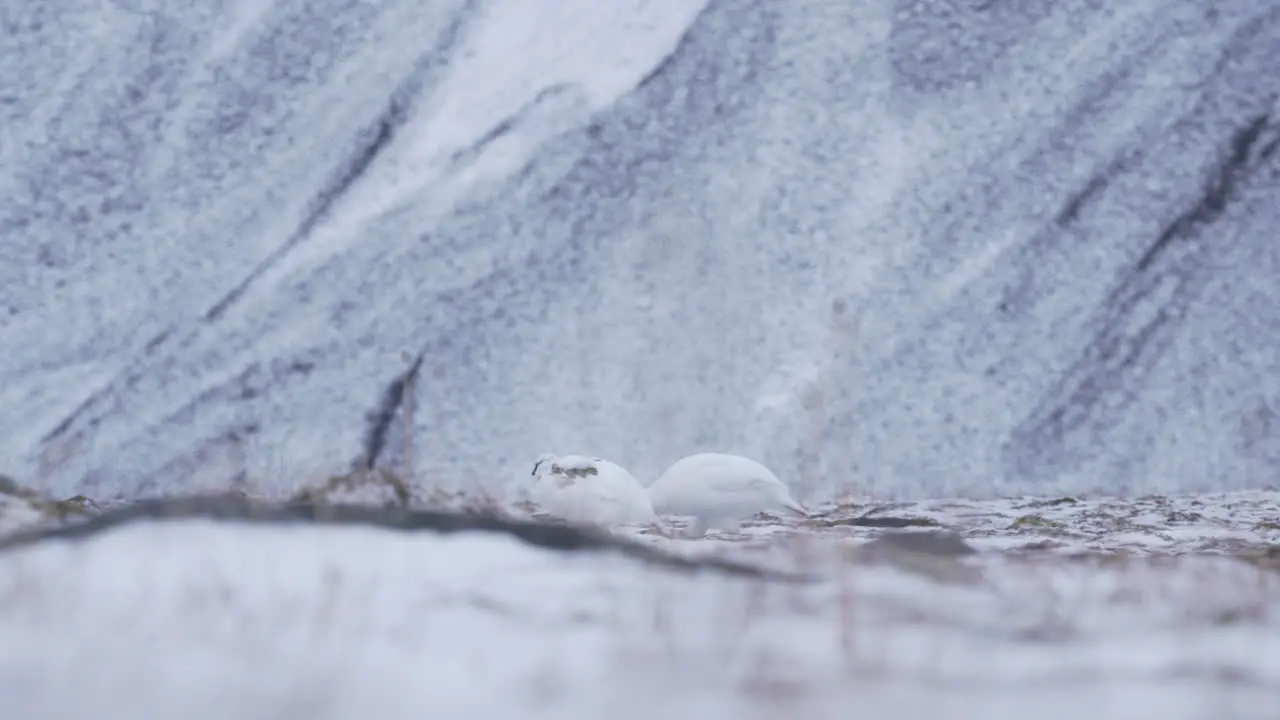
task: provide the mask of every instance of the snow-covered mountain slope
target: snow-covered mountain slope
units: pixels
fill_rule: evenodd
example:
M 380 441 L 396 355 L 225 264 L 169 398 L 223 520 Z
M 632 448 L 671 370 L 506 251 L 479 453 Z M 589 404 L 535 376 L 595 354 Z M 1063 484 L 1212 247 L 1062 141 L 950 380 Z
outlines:
M 545 447 L 575 447 L 612 457 L 644 479 L 696 449 L 749 453 L 807 492 L 852 486 L 879 494 L 1031 491 L 1084 485 L 1119 490 L 1220 488 L 1273 482 L 1280 459 L 1280 334 L 1276 333 L 1280 159 L 1280 12 L 1269 2 L 1192 0 L 1074 3 L 650 1 L 223 2 L 183 10 L 144 0 L 69 2 L 5 10 L 0 86 L 0 458 L 52 489 L 174 490 L 244 472 L 256 482 L 332 470 L 358 452 L 365 415 L 410 354 L 426 358 L 415 392 L 415 463 L 422 476 L 454 485 L 505 479 Z

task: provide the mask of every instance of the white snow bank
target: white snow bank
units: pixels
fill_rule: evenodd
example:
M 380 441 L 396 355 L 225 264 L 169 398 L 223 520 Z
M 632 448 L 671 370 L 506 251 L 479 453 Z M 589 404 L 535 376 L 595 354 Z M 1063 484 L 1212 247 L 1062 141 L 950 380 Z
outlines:
M 609 553 L 554 553 L 491 534 L 408 535 L 361 528 L 275 527 L 185 521 L 134 525 L 77 543 L 56 541 L 0 555 L 0 718 L 242 719 L 601 718 L 765 717 L 1036 718 L 1273 718 L 1280 690 L 1280 581 L 1229 559 L 1091 566 L 1082 563 L 1038 566 L 977 556 L 980 581 L 950 585 L 888 566 L 860 566 L 827 583 L 796 588 L 704 574 L 676 574 Z

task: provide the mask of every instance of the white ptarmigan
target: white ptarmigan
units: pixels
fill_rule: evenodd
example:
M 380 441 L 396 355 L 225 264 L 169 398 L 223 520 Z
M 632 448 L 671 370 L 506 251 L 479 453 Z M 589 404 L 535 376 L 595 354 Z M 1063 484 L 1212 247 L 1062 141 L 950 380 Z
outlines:
M 542 454 L 535 462 L 532 474 L 534 479 L 528 498 L 543 512 L 568 522 L 605 527 L 640 524 L 655 524 L 659 521 L 645 489 L 630 473 L 615 463 L 601 458 L 577 455 L 563 455 Z
M 682 458 L 669 467 L 648 489 L 649 498 L 656 513 L 694 516 L 695 523 L 691 530 L 701 533 L 711 528 L 727 529 L 738 526 L 741 521 L 760 512 L 783 512 L 791 516 L 808 517 L 808 512 L 793 499 L 787 487 L 773 472 L 757 461 L 741 456 L 718 453 L 699 453 Z

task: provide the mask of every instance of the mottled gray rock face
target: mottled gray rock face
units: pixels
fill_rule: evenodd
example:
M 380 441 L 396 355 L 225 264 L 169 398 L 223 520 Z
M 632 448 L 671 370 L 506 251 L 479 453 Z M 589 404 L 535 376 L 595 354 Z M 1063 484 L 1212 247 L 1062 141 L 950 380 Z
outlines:
M 1257 0 L 806 2 L 711 1 L 703 8 L 672 1 L 511 17 L 480 3 L 336 0 L 175 5 L 143 1 L 63 2 L 6 10 L 0 59 L 0 448 L 12 471 L 63 491 L 102 488 L 130 493 L 223 483 L 232 475 L 285 484 L 343 469 L 360 450 L 368 412 L 419 351 L 424 359 L 413 389 L 414 466 L 428 480 L 465 485 L 506 481 L 545 450 L 606 455 L 647 479 L 683 454 L 711 449 L 756 455 L 804 491 L 862 490 L 888 495 L 1031 492 L 1081 487 L 1152 492 L 1274 483 L 1280 460 L 1280 8 Z M 392 436 L 378 462 L 396 464 L 405 443 Z

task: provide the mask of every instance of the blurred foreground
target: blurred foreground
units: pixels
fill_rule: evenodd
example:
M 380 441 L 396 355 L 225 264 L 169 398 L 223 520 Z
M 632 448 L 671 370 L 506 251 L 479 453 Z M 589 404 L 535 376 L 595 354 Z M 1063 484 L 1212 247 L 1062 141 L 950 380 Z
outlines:
M 602 717 L 848 717 L 851 711 L 905 718 L 1136 718 L 1275 718 L 1280 698 L 1280 492 L 1260 492 L 1178 498 L 956 500 L 881 506 L 851 503 L 799 528 L 762 521 L 738 533 L 699 540 L 671 539 L 637 531 L 633 537 L 676 554 L 728 555 L 761 566 L 817 572 L 814 583 L 734 577 L 712 570 L 680 572 L 615 551 L 564 552 L 531 545 L 502 532 L 400 533 L 377 527 L 251 524 L 203 519 L 137 521 L 75 539 L 48 540 L 0 552 L 0 715 L 35 718 L 251 718 Z

